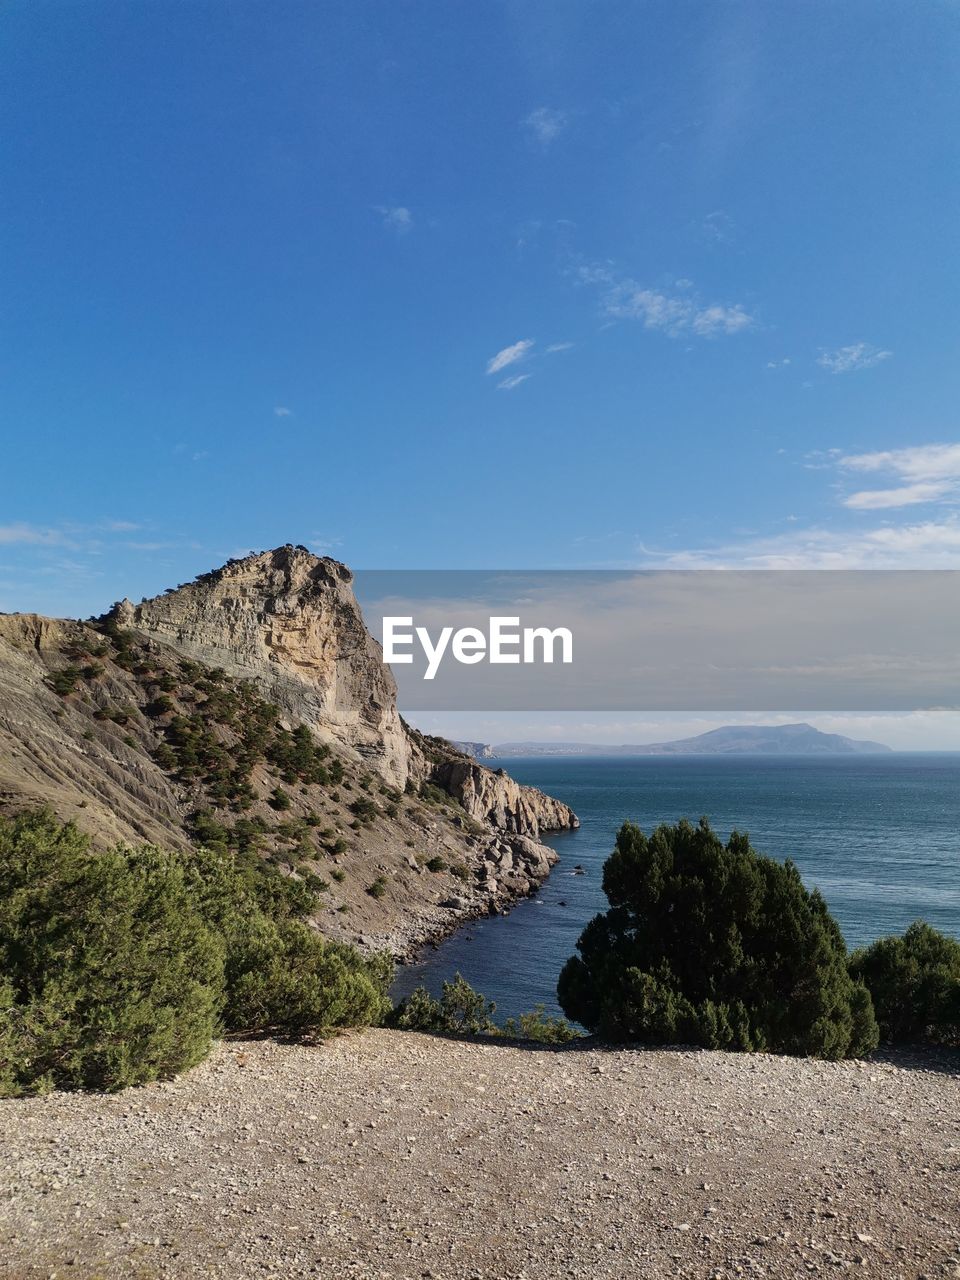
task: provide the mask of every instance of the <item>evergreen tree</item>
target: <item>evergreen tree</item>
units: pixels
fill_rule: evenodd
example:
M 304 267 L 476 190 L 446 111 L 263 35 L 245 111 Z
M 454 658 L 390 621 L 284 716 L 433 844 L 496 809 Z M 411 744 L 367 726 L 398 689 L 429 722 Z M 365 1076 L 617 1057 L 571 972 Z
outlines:
M 603 886 L 611 908 L 588 924 L 558 980 L 558 997 L 566 1015 L 609 1040 L 651 1043 L 690 1043 L 712 1048 L 767 1051 L 834 1059 L 867 1053 L 877 1044 L 877 1029 L 868 992 L 848 974 L 845 941 L 819 893 L 806 890 L 793 863 L 783 864 L 755 853 L 745 835 L 734 832 L 725 846 L 704 819 L 696 827 L 687 822 L 657 828 L 649 839 L 632 823 L 624 823 L 604 870 Z
M 899 937 L 886 937 L 854 953 L 850 961 L 851 974 L 866 985 L 871 994 L 882 1038 L 894 1042 L 915 1042 L 924 1040 L 951 1045 L 960 1044 L 960 943 L 944 935 L 922 921 L 916 921 Z

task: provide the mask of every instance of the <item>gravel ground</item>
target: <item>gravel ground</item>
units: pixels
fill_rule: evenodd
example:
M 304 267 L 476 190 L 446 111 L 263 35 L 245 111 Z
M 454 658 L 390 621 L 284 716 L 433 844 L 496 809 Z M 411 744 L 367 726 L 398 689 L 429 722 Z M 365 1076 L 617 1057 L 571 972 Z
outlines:
M 551 1051 L 496 1043 L 454 1042 L 408 1033 L 370 1031 L 312 1047 L 250 1042 L 221 1044 L 207 1063 L 177 1081 L 104 1097 L 61 1094 L 0 1104 L 0 1274 L 5 1280 L 223 1277 L 292 1280 L 301 1276 L 514 1280 L 553 1277 L 630 1278 L 834 1275 L 843 1269 L 884 1278 L 960 1275 L 960 1057 L 933 1054 L 842 1064 L 706 1052 L 605 1050 L 587 1045 Z

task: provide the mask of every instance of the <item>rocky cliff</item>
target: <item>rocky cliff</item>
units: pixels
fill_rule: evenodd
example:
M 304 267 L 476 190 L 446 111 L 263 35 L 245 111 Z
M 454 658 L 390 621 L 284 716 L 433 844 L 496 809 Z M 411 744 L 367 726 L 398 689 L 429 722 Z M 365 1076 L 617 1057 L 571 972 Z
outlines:
M 535 788 L 518 784 L 501 768 L 493 771 L 470 759 L 453 757 L 440 762 L 433 771 L 431 778 L 453 797 L 471 817 L 504 831 L 538 838 L 542 831 L 555 831 L 577 827 L 579 822 L 569 807 Z
M 383 664 L 380 646 L 368 633 L 352 589 L 351 571 L 333 559 L 319 558 L 299 547 L 286 547 L 234 561 L 166 594 L 134 605 L 124 599 L 111 613 L 117 624 L 167 643 L 179 652 L 238 677 L 255 679 L 263 692 L 293 720 L 309 724 L 321 739 L 338 742 L 364 759 L 392 784 L 403 788 L 408 777 L 409 749 L 396 706 L 396 688 L 390 669 Z
M 0 615 L 0 811 L 47 803 L 63 818 L 73 819 L 103 847 L 119 840 L 184 846 L 192 842 L 216 844 L 243 856 L 259 854 L 316 891 L 316 924 L 332 935 L 405 954 L 471 916 L 505 907 L 539 883 L 557 857 L 540 836 L 578 823 L 567 806 L 471 760 L 448 743 L 411 730 L 397 713 L 394 681 L 360 615 L 346 567 L 293 546 L 239 560 L 138 606 L 125 600 L 89 624 L 27 615 Z

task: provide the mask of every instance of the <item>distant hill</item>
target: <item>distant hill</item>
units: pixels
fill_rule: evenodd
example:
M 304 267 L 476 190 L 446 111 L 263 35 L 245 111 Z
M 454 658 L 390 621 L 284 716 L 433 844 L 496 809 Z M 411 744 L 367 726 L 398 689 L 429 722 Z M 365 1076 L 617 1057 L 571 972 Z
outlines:
M 874 754 L 888 752 L 891 748 L 881 743 L 853 739 L 837 734 L 825 733 L 806 723 L 774 726 L 725 726 L 688 738 L 658 743 L 613 745 L 582 743 L 556 743 L 526 742 L 499 744 L 491 748 L 487 757 L 499 758 L 532 755 L 584 755 L 653 756 L 676 755 L 726 755 L 745 754 L 818 756 L 826 755 Z

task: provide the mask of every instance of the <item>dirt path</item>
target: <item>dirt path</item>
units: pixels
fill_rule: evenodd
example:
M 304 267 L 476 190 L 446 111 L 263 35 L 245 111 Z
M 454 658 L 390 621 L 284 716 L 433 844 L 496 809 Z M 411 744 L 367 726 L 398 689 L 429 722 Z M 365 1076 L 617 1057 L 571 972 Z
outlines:
M 313 1048 L 259 1042 L 220 1046 L 207 1063 L 176 1082 L 106 1097 L 61 1094 L 0 1104 L 0 1272 L 2 1280 L 179 1278 L 431 1277 L 435 1280 L 582 1277 L 639 1278 L 833 1275 L 842 1270 L 884 1278 L 960 1276 L 960 1056 L 835 1064 L 770 1057 L 674 1051 L 535 1050 L 500 1044 L 457 1042 L 374 1030 Z

